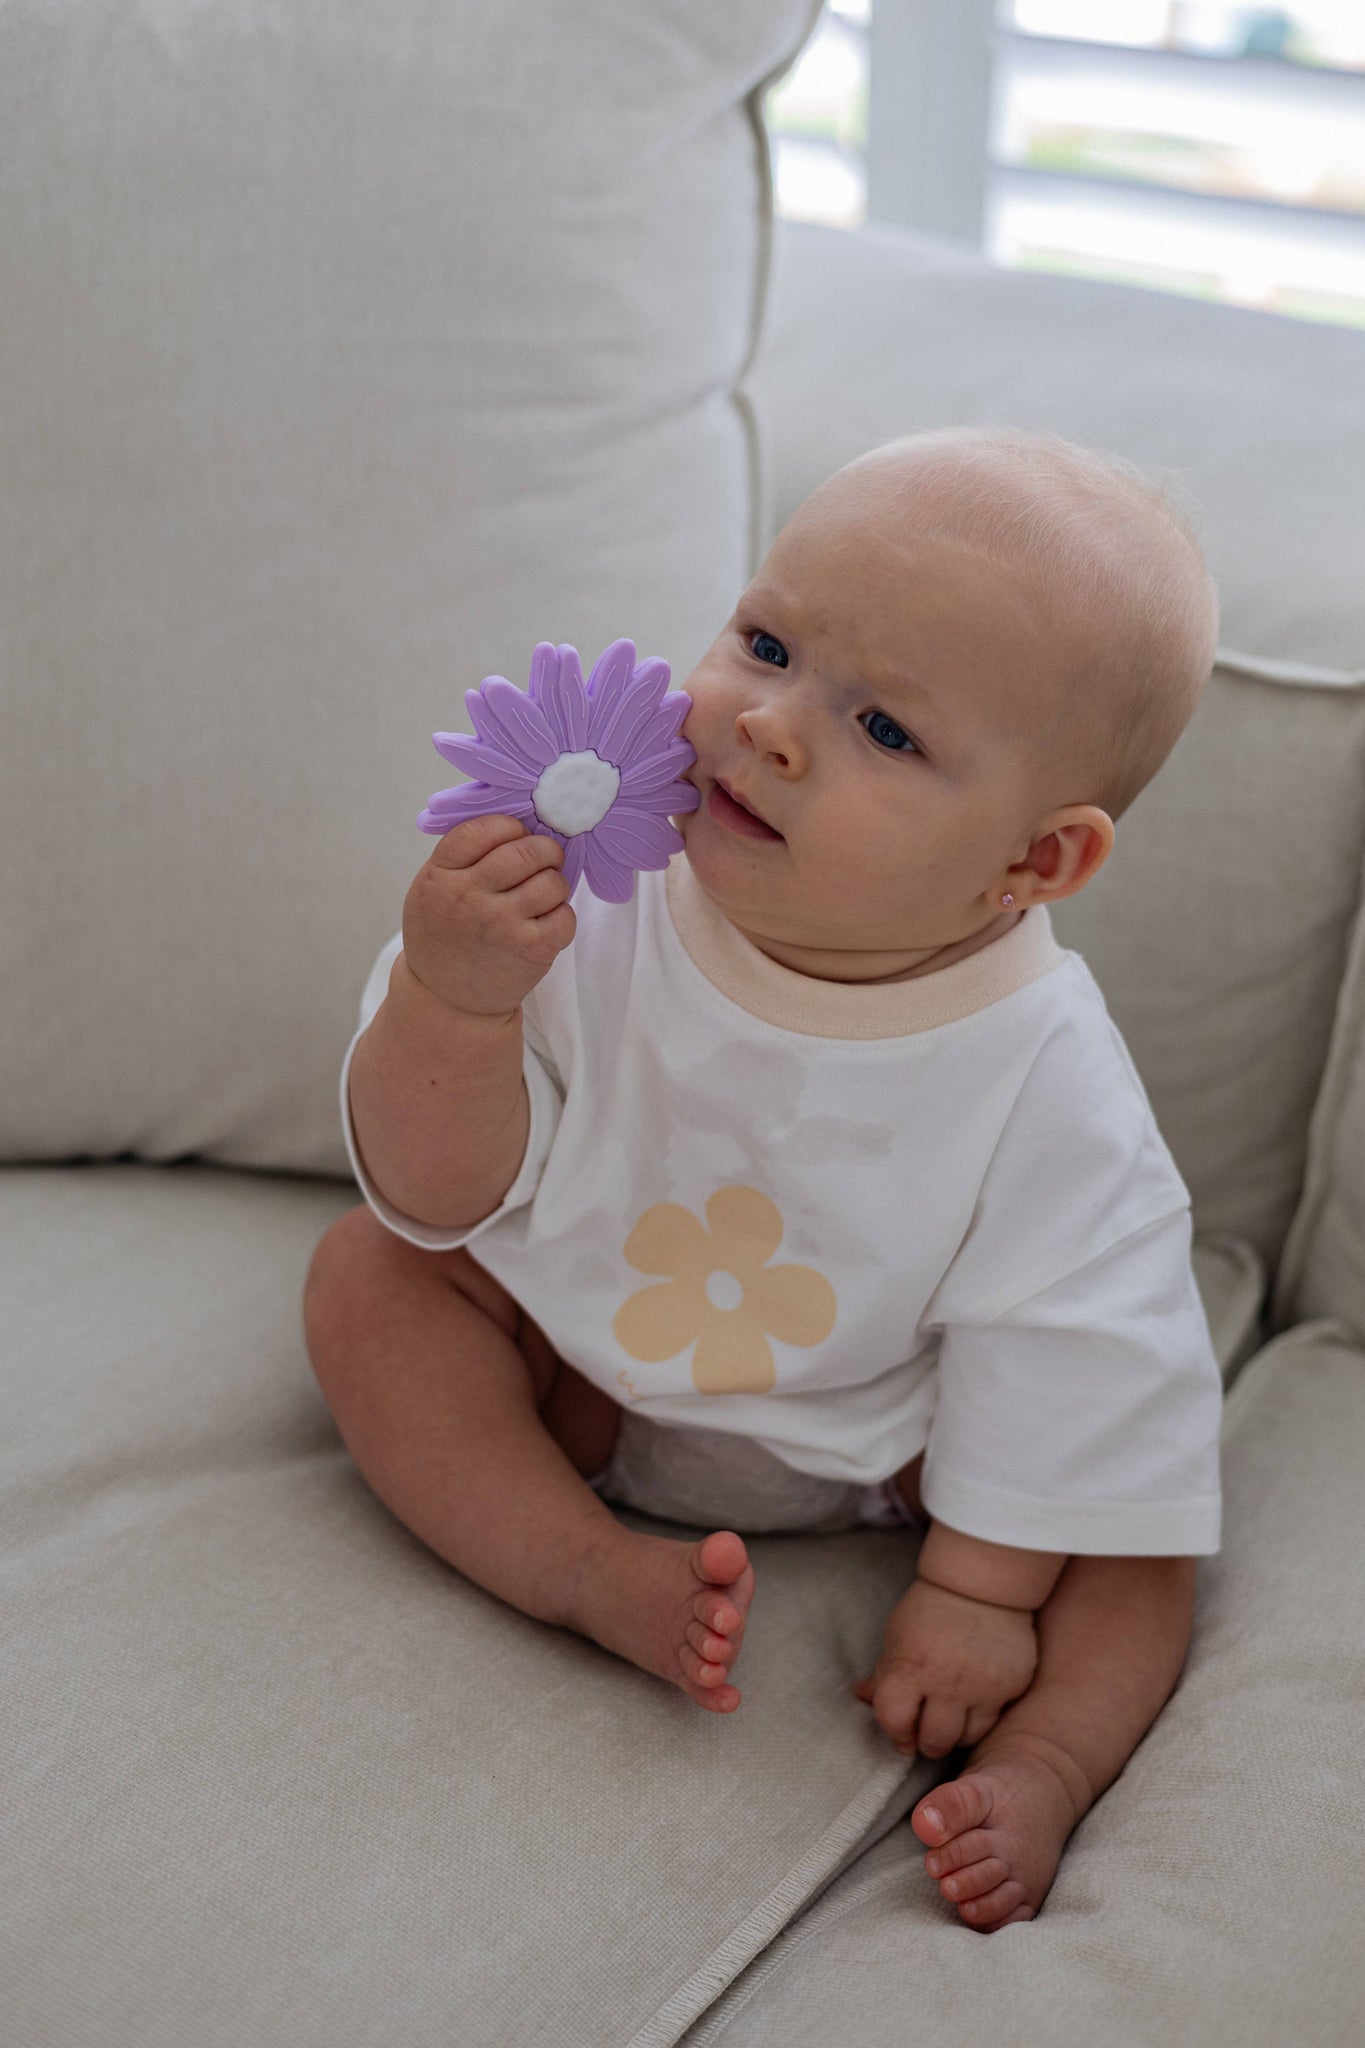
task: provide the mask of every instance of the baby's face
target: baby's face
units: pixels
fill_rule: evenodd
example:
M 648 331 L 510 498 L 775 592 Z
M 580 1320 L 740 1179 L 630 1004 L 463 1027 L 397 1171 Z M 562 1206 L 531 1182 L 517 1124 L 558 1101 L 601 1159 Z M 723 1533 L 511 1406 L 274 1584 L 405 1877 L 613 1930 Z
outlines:
M 699 810 L 675 820 L 699 883 L 733 922 L 757 940 L 772 940 L 789 963 L 837 979 L 871 979 L 912 967 L 928 953 L 957 944 L 997 918 L 1009 864 L 1023 858 L 1039 819 L 1038 748 L 1056 707 L 1048 631 L 1024 578 L 958 540 L 923 533 L 845 488 L 806 502 L 778 537 L 718 638 L 682 686 L 694 701 L 682 731 L 698 755 L 689 776 L 702 794 Z M 725 793 L 726 788 L 770 828 L 753 824 Z

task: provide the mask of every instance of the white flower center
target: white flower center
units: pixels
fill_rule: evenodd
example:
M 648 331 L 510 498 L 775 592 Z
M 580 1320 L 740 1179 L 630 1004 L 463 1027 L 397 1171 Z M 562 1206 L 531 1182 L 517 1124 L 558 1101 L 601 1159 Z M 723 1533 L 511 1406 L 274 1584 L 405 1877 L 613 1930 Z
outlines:
M 718 1269 L 708 1275 L 705 1285 L 707 1297 L 712 1306 L 720 1310 L 731 1311 L 737 1308 L 743 1299 L 744 1291 L 739 1279 L 730 1272 Z
M 568 837 L 592 830 L 608 812 L 620 787 L 620 769 L 600 758 L 592 749 L 582 752 L 561 754 L 541 775 L 531 794 L 535 809 L 542 821 Z

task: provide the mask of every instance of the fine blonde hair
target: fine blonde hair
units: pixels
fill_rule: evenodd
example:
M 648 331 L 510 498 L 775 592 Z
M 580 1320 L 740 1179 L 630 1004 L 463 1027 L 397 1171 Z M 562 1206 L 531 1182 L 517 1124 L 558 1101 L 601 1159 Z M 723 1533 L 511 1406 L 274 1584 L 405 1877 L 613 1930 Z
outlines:
M 1060 688 L 1054 716 L 1034 734 L 1035 768 L 1055 803 L 1093 803 L 1116 821 L 1161 767 L 1195 711 L 1216 659 L 1219 603 L 1196 528 L 1197 510 L 1177 472 L 1141 466 L 1114 454 L 1055 437 L 1004 427 L 936 429 L 885 444 L 849 465 L 839 476 L 887 467 L 921 531 L 945 533 L 1025 571 L 1055 632 Z

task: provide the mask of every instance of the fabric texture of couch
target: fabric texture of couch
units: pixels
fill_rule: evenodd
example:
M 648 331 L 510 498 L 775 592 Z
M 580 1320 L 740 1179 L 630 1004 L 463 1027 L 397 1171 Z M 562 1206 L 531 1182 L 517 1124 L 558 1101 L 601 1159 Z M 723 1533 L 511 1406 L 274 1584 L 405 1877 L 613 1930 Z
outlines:
M 1365 1666 L 1360 1469 L 1365 1442 L 1365 637 L 1356 567 L 1364 544 L 1365 336 L 1073 280 L 1000 273 L 977 257 L 906 234 L 782 228 L 773 242 L 759 100 L 811 27 L 811 0 L 458 8 L 29 0 L 0 12 L 0 660 L 6 691 L 0 1228 L 7 1428 L 0 1439 L 3 2035 L 19 2048 L 366 2048 L 379 2041 L 577 2048 L 809 2048 L 994 2033 L 1022 2048 L 1101 2042 L 1352 2048 L 1359 2037 Z M 957 418 L 1053 429 L 1177 471 L 1198 505 L 1225 604 L 1219 668 L 1192 727 L 1123 822 L 1111 863 L 1054 921 L 1096 971 L 1194 1197 L 1196 1273 L 1227 1382 L 1224 1550 L 1201 1564 L 1195 1638 L 1174 1699 L 1072 1841 L 1042 1914 L 982 1939 L 937 1896 L 904 1813 L 953 1763 L 897 1759 L 849 1696 L 914 1565 L 912 1534 L 761 1538 L 741 1713 L 722 1720 L 590 1644 L 526 1620 L 446 1568 L 380 1505 L 351 1462 L 307 1365 L 299 1297 L 312 1244 L 350 1204 L 334 1091 L 365 973 L 428 846 L 411 821 L 445 773 L 428 741 L 486 671 L 523 679 L 534 640 L 635 637 L 686 677 L 781 518 L 827 471 L 879 439 Z

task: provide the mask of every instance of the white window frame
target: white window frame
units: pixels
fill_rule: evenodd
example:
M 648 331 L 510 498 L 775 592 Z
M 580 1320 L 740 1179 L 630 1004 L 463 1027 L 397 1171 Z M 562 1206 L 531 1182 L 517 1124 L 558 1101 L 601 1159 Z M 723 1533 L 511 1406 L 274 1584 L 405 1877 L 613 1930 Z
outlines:
M 997 0 L 874 0 L 870 25 L 866 219 L 948 236 L 984 250 L 992 179 L 992 117 L 998 35 L 1010 33 L 1000 25 Z M 1256 220 L 1271 234 L 1294 235 L 1296 217 L 1310 217 L 1325 248 L 1333 243 L 1358 260 L 1362 245 L 1362 217 L 1293 206 L 1267 207 L 1263 201 L 1225 198 L 1214 202 L 1226 219 Z M 1164 209 L 1172 220 L 1192 219 L 1200 194 L 1184 195 L 1136 182 L 1114 194 L 1114 205 L 1147 203 L 1157 215 Z M 1308 103 L 1316 92 L 1328 105 L 1332 80 L 1307 67 L 1294 80 L 1293 89 Z M 1030 173 L 1015 169 L 1005 173 L 1017 190 L 1028 190 Z M 1177 57 L 1175 63 L 1193 69 L 1208 60 Z M 1140 62 L 1151 62 L 1149 52 L 1128 52 Z
M 997 8 L 995 0 L 874 0 L 870 29 L 867 177 L 867 219 L 945 235 L 982 247 L 985 215 Z

